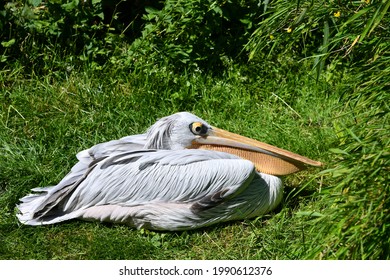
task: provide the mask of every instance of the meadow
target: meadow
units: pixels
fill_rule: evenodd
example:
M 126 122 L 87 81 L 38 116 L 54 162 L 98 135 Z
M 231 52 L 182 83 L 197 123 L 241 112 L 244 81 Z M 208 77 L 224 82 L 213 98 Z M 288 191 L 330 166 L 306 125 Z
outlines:
M 126 14 L 128 1 L 114 1 L 115 7 L 107 7 L 107 1 L 30 1 L 25 5 L 20 1 L 7 2 L 1 7 L 0 130 L 0 259 L 321 259 L 390 259 L 390 122 L 389 118 L 390 82 L 390 25 L 387 1 L 263 1 L 260 7 L 256 1 L 191 1 L 151 1 L 152 6 L 129 9 L 136 15 Z M 160 232 L 133 229 L 125 226 L 81 221 L 74 221 L 48 226 L 34 227 L 21 225 L 17 220 L 15 206 L 20 198 L 29 193 L 31 188 L 55 185 L 76 162 L 75 153 L 98 143 L 143 132 L 159 118 L 180 111 L 192 112 L 215 126 L 283 148 L 323 162 L 323 168 L 313 168 L 285 177 L 285 192 L 282 204 L 273 212 L 255 219 L 226 223 L 198 230 L 179 232 Z

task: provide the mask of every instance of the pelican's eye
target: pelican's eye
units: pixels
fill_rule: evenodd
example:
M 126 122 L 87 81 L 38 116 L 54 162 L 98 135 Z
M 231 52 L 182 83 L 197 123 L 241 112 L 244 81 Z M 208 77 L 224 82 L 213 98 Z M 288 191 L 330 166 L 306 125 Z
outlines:
M 205 125 L 199 122 L 195 122 L 191 124 L 190 125 L 190 129 L 193 134 L 198 135 L 205 135 L 208 131 L 208 127 Z

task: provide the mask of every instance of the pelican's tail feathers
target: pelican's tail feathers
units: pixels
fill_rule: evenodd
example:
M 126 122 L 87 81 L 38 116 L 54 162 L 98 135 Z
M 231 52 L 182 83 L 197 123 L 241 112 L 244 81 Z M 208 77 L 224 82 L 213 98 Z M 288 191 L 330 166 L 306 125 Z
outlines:
M 68 220 L 74 219 L 79 217 L 79 215 L 78 211 L 68 213 L 60 212 L 56 213 L 52 213 L 52 215 L 48 215 L 40 216 L 36 218 L 32 217 L 30 213 L 21 211 L 20 212 L 17 216 L 17 217 L 22 224 L 33 226 L 46 225 L 58 223 Z M 20 210 L 20 207 L 18 207 L 19 209 Z
M 30 194 L 22 198 L 17 206 L 19 212 L 17 216 L 20 222 L 27 225 L 35 225 L 50 224 L 55 223 L 69 219 L 71 219 L 73 215 L 70 216 L 63 212 L 59 206 L 59 205 L 63 204 L 64 197 L 68 195 L 71 186 L 68 186 L 59 190 L 55 190 L 59 187 L 58 186 L 43 188 L 38 188 L 32 189 L 37 193 Z
M 64 204 L 69 196 L 85 178 L 87 172 L 95 166 L 87 166 L 85 163 L 79 162 L 72 168 L 72 171 L 61 180 L 58 185 L 49 187 L 37 188 L 32 189 L 33 193 L 26 196 L 20 199 L 20 204 L 17 205 L 19 212 L 17 216 L 20 222 L 24 224 L 31 225 L 51 224 L 65 220 L 65 216 L 67 213 L 62 210 Z M 57 216 L 59 219 L 53 219 Z M 60 220 L 60 216 L 64 217 Z M 70 215 L 67 219 L 71 219 Z

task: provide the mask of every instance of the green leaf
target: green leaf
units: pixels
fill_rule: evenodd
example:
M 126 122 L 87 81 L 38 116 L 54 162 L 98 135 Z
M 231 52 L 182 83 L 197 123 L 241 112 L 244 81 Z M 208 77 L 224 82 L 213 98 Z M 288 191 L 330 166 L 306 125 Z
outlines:
M 367 24 L 365 28 L 361 34 L 359 41 L 362 42 L 367 35 L 368 32 L 374 28 L 375 28 L 375 26 L 374 24 L 380 9 L 379 7 L 375 12 L 375 13 L 371 18 L 371 19 Z
M 219 6 L 215 6 L 214 8 L 213 6 L 213 11 L 218 14 L 222 16 L 223 15 L 223 11 L 222 10 Z
M 325 60 L 328 55 L 327 52 L 328 52 L 329 40 L 329 25 L 328 21 L 326 21 L 325 20 L 324 25 L 323 34 L 324 32 L 323 39 L 323 43 L 321 47 L 320 48 L 321 55 L 316 57 L 315 64 L 316 72 L 317 74 L 316 78 L 317 82 L 321 73 L 324 68 L 325 64 Z
M 72 0 L 72 1 L 66 4 L 61 5 L 61 7 L 65 9 L 67 11 L 71 11 L 75 9 L 79 4 L 79 0 Z
M 158 12 L 158 10 L 152 7 L 148 6 L 146 8 L 145 6 L 145 11 L 149 14 L 153 14 L 157 12 Z
M 352 22 L 353 22 L 363 15 L 370 11 L 372 7 L 370 6 L 357 12 L 346 21 L 340 28 L 341 29 L 346 28 L 346 26 Z
M 104 13 L 102 12 L 95 15 L 97 16 L 103 20 L 104 20 Z
M 42 2 L 42 0 L 29 0 L 29 3 L 35 7 L 39 6 Z
M 14 46 L 15 40 L 16 39 L 12 39 L 8 41 L 5 41 L 1 42 L 1 45 L 6 48 L 11 47 L 13 44 Z

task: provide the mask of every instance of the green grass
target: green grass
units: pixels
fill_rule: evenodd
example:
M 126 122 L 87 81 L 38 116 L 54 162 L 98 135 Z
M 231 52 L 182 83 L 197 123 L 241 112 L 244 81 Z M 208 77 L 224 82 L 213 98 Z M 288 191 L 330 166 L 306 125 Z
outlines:
M 6 83 L 1 95 L 0 147 L 2 156 L 0 179 L 0 258 L 5 259 L 292 259 L 318 257 L 307 255 L 313 240 L 306 236 L 318 226 L 306 213 L 322 211 L 321 190 L 325 184 L 333 184 L 317 174 L 322 169 L 313 169 L 284 178 L 287 186 L 284 204 L 275 212 L 255 220 L 233 222 L 195 231 L 173 233 L 163 232 L 139 231 L 120 225 L 99 224 L 94 222 L 72 221 L 51 226 L 33 227 L 19 225 L 15 215 L 15 204 L 33 188 L 56 184 L 69 170 L 76 161 L 75 154 L 79 151 L 100 142 L 142 132 L 158 118 L 179 111 L 190 111 L 200 116 L 216 126 L 267 142 L 325 162 L 327 167 L 333 167 L 329 150 L 337 140 L 333 124 L 338 115 L 347 114 L 346 120 L 351 121 L 348 109 L 338 103 L 337 86 L 325 82 L 317 84 L 309 73 L 298 75 L 291 73 L 278 77 L 277 72 L 268 74 L 274 78 L 248 76 L 234 68 L 219 78 L 201 74 L 174 75 L 162 70 L 150 76 L 136 73 L 115 77 L 96 74 L 75 73 L 65 77 L 55 74 L 27 79 L 3 72 Z

